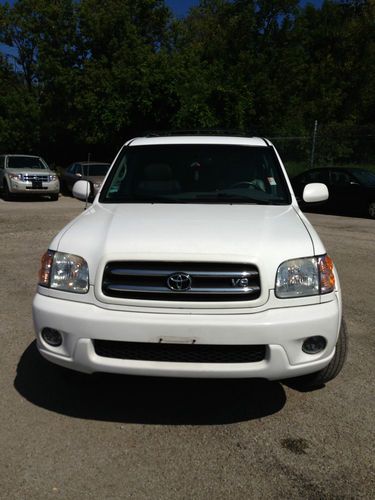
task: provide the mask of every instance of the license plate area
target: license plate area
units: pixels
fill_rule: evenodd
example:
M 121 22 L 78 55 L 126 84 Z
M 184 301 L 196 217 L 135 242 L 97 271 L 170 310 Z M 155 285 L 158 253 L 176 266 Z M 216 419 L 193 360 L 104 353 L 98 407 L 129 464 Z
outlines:
M 191 345 L 196 343 L 196 339 L 192 338 L 171 337 L 169 336 L 165 337 L 165 336 L 159 338 L 159 343 L 166 344 L 186 344 Z
M 32 182 L 32 188 L 35 189 L 43 189 L 43 186 L 42 181 L 34 180 Z

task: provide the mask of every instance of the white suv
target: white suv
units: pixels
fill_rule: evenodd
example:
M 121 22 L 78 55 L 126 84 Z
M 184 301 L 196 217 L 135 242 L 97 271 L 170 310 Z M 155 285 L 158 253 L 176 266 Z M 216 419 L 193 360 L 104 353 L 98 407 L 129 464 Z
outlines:
M 48 195 L 52 201 L 58 201 L 60 186 L 57 174 L 51 170 L 47 164 L 41 157 L 28 155 L 15 155 L 0 155 L 0 189 L 5 200 L 10 200 L 19 195 Z
M 174 377 L 223 377 L 240 378 L 257 377 L 275 380 L 297 377 L 304 387 L 319 386 L 336 376 L 341 369 L 346 355 L 346 331 L 342 316 L 341 292 L 336 270 L 316 232 L 299 209 L 284 167 L 275 148 L 266 138 L 191 136 L 142 137 L 127 142 L 118 154 L 102 187 L 91 207 L 76 218 L 55 237 L 42 259 L 38 291 L 32 304 L 39 352 L 54 363 L 86 373 L 105 372 Z M 324 184 L 309 184 L 304 191 L 305 202 L 321 201 L 329 196 Z M 73 192 L 80 200 L 89 197 L 89 184 L 82 180 L 75 184 Z

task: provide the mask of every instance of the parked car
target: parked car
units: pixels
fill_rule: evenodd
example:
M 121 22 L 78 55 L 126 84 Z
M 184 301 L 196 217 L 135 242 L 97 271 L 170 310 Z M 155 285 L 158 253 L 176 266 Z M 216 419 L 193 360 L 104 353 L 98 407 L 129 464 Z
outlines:
M 308 183 L 317 182 L 327 185 L 329 193 L 329 198 L 316 207 L 321 211 L 352 213 L 366 215 L 375 219 L 375 173 L 370 171 L 358 168 L 345 168 L 327 167 L 325 168 L 318 168 L 309 170 L 298 175 L 292 179 L 292 184 L 297 197 L 301 200 L 301 208 L 305 207 L 302 200 L 303 189 Z
M 50 169 L 47 164 L 41 157 L 28 155 L 0 155 L 0 187 L 2 191 L 2 195 L 5 200 L 11 200 L 17 196 L 32 195 L 48 195 L 51 200 L 58 201 L 60 186 L 57 174 Z
M 85 180 L 89 181 L 93 189 L 95 195 L 100 189 L 102 183 L 110 167 L 110 163 L 86 162 L 76 162 L 69 166 L 65 171 L 61 178 L 63 188 L 68 192 L 71 193 L 74 185 L 77 180 Z
M 120 151 L 102 188 L 91 206 L 57 235 L 42 258 L 38 290 L 33 302 L 33 313 L 38 349 L 51 362 L 86 373 L 108 372 L 157 376 L 223 378 L 261 378 L 276 380 L 298 377 L 302 387 L 317 387 L 334 378 L 342 368 L 346 354 L 346 330 L 342 315 L 341 291 L 337 272 L 317 233 L 299 209 L 284 167 L 275 148 L 267 139 L 217 136 L 140 137 L 128 142 Z M 310 184 L 303 189 L 305 203 L 327 199 L 328 191 L 324 184 Z M 85 201 L 90 186 L 87 181 L 79 180 L 73 188 L 74 196 Z

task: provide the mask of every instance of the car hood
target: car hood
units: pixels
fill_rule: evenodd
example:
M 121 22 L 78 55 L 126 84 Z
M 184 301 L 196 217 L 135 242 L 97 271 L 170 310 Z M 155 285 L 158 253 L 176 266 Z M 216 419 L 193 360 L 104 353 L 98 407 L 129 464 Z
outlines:
M 7 173 L 18 174 L 39 175 L 52 175 L 55 173 L 54 172 L 48 169 L 40 169 L 20 168 L 7 168 L 6 171 Z
M 90 209 L 82 213 L 57 235 L 50 248 L 84 257 L 88 263 L 90 274 L 90 283 L 94 283 L 97 270 L 101 271 L 108 260 L 146 260 L 251 263 L 258 266 L 263 281 L 270 288 L 274 287 L 275 273 L 280 263 L 288 259 L 315 255 L 314 241 L 322 247 L 319 238 L 302 214 L 292 206 L 280 206 L 201 204 L 136 204 L 106 205 L 94 204 Z

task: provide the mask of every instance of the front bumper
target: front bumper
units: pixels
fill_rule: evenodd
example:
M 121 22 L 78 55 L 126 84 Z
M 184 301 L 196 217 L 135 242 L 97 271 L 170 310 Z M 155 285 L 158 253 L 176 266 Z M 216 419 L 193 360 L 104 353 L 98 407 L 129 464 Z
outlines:
M 74 302 L 36 294 L 33 304 L 33 313 L 38 349 L 45 358 L 57 364 L 87 373 L 104 372 L 157 376 L 211 378 L 264 378 L 270 380 L 278 380 L 315 372 L 325 367 L 333 357 L 340 325 L 340 310 L 338 298 L 334 292 L 331 301 L 320 304 L 296 307 L 286 307 L 258 312 L 225 315 L 186 313 L 179 314 L 132 312 L 113 310 L 79 302 Z M 234 344 L 244 345 L 261 344 L 267 346 L 265 359 L 259 362 L 245 363 L 189 363 L 115 359 L 97 355 L 93 345 L 94 339 L 130 342 L 148 342 L 187 343 L 223 345 Z M 301 348 L 303 342 L 308 336 L 323 335 L 327 341 L 327 346 L 321 353 L 314 355 L 305 354 Z M 46 345 L 40 334 L 44 327 L 54 328 L 62 333 L 63 343 L 59 348 Z
M 24 194 L 24 195 L 28 194 L 32 195 L 33 194 L 58 194 L 60 190 L 60 185 L 58 180 L 54 181 L 42 182 L 42 189 L 34 188 L 31 181 L 29 182 L 19 180 L 11 179 L 9 183 L 9 191 L 13 194 Z

